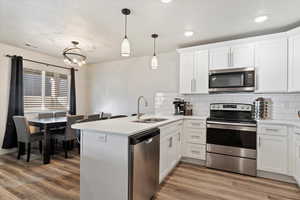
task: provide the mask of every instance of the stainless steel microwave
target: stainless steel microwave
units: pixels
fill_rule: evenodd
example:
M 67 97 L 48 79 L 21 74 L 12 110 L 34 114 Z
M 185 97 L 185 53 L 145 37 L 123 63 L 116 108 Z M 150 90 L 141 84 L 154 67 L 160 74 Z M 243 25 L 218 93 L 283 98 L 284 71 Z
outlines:
M 211 70 L 209 72 L 209 92 L 211 93 L 226 92 L 253 92 L 255 89 L 255 69 L 253 68 L 231 68 L 233 69 L 229 69 Z

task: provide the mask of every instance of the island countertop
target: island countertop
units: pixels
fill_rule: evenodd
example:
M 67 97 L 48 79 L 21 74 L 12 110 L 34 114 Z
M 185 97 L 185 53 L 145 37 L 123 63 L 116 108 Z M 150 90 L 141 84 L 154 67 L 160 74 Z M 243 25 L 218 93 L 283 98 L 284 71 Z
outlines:
M 206 118 L 207 117 L 195 116 L 171 116 L 151 115 L 145 115 L 141 117 L 141 119 L 154 118 L 164 118 L 168 120 L 154 123 L 147 123 L 133 122 L 137 120 L 137 116 L 131 117 L 121 118 L 105 120 L 102 120 L 90 122 L 80 123 L 72 125 L 72 128 L 77 129 L 79 129 L 85 131 L 92 131 L 110 134 L 115 134 L 127 136 L 130 136 L 135 134 L 141 132 L 154 128 L 158 127 L 177 121 L 185 119 L 194 119 L 205 120 Z

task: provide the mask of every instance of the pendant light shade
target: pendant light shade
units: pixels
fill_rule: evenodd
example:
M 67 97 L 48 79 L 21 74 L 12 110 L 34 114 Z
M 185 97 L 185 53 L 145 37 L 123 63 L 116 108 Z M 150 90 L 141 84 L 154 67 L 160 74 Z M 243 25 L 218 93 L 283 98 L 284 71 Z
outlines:
M 122 8 L 122 13 L 125 17 L 125 35 L 121 45 L 121 56 L 124 57 L 129 57 L 131 54 L 130 43 L 127 36 L 127 16 L 130 15 L 131 11 L 129 9 L 125 8 L 123 10 Z
M 125 57 L 129 57 L 130 55 L 130 43 L 127 37 L 125 37 L 122 42 L 121 47 L 121 56 Z
M 151 37 L 153 38 L 154 42 L 154 51 L 151 61 L 151 69 L 156 70 L 154 69 L 158 69 L 159 65 L 158 60 L 156 53 L 156 40 L 158 37 L 158 35 L 156 34 L 152 34 Z

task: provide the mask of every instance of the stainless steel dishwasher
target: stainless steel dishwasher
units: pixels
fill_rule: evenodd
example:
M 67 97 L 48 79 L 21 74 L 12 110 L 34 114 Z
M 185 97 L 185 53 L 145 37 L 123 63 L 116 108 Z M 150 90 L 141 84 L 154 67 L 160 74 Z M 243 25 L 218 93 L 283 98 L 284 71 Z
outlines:
M 130 138 L 129 151 L 129 160 L 130 158 L 129 167 L 129 200 L 152 200 L 159 188 L 159 166 L 160 144 L 160 129 L 156 128 L 131 136 Z

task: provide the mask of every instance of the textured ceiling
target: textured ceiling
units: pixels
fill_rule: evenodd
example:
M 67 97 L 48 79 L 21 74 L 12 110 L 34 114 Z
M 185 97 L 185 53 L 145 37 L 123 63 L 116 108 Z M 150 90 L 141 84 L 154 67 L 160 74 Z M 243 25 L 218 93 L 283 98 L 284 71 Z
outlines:
M 150 35 L 155 32 L 159 34 L 158 43 L 158 52 L 166 52 L 182 47 L 237 37 L 244 35 L 251 35 L 282 30 L 297 25 L 300 21 L 300 0 L 174 0 L 169 4 L 164 4 L 157 0 L 38 0 L 0 0 L 0 42 L 26 48 L 30 48 L 36 51 L 59 57 L 63 49 L 68 46 L 71 40 L 77 40 L 88 55 L 89 61 L 93 63 L 97 62 L 120 59 L 120 45 L 124 32 L 123 27 L 124 19 L 120 12 L 122 8 L 130 8 L 132 12 L 128 19 L 128 36 L 132 46 L 133 56 L 151 55 L 152 49 L 152 41 Z M 268 14 L 270 19 L 261 25 L 253 22 L 254 17 L 263 14 Z M 191 30 L 195 32 L 194 37 L 187 38 L 182 34 L 186 30 Z M 25 47 L 25 43 L 29 43 L 38 48 Z

